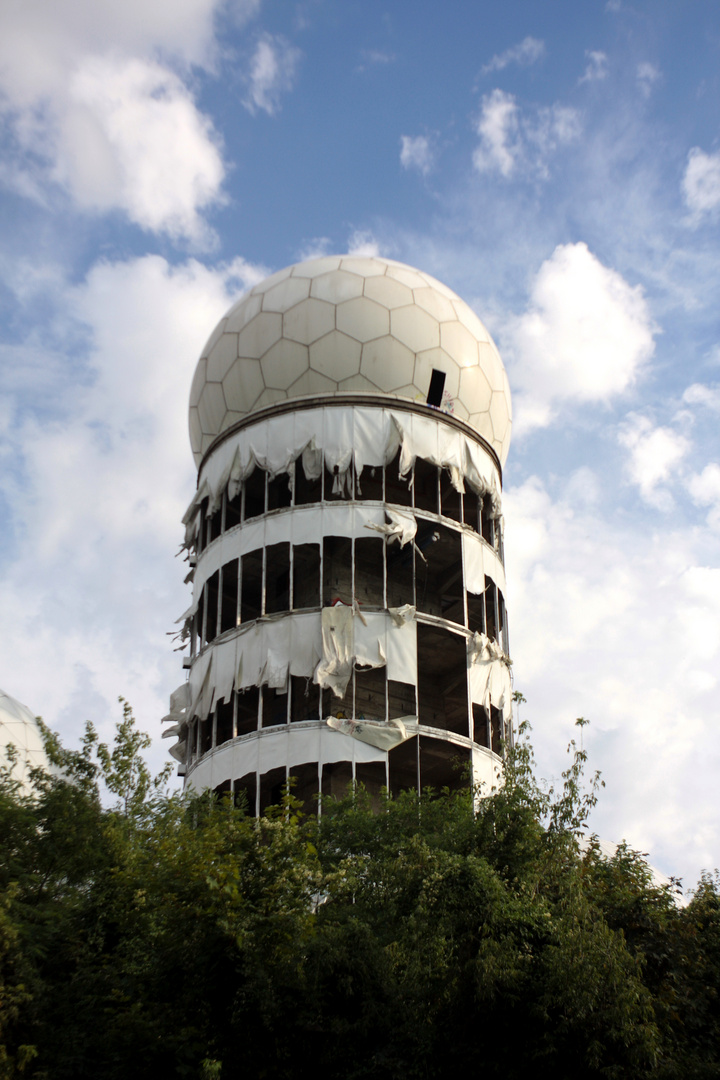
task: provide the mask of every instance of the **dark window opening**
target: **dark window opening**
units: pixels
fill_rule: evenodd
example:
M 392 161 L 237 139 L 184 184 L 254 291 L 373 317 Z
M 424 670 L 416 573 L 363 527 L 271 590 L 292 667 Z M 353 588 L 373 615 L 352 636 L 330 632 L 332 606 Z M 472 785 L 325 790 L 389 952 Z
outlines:
M 418 636 L 418 717 L 421 724 L 453 732 L 467 737 L 469 733 L 467 686 L 467 652 L 466 639 L 441 628 L 419 624 L 417 628 Z
M 446 788 L 453 791 L 469 788 L 471 760 L 469 748 L 459 747 L 444 741 L 425 736 L 420 736 L 420 766 L 421 792 L 431 788 L 436 792 Z
M 410 790 L 417 791 L 419 786 L 418 767 L 419 740 L 416 736 L 393 748 L 388 753 L 388 761 L 389 791 L 394 798 L 404 790 Z
M 217 635 L 217 629 L 219 589 L 219 571 L 216 571 L 207 581 L 205 586 L 206 604 L 207 613 L 206 620 L 205 642 L 208 643 L 214 640 Z
M 213 716 L 212 714 L 200 722 L 200 754 L 204 756 L 212 747 L 212 738 Z
M 233 628 L 237 625 L 238 590 L 238 560 L 236 559 L 225 564 L 222 569 L 221 629 L 221 633 Z
M 352 604 L 352 567 L 351 550 L 352 542 L 350 538 L 335 536 L 325 536 L 323 546 L 323 606 L 331 605 L 338 599 L 345 604 Z
M 345 693 L 342 697 L 337 697 L 330 688 L 323 688 L 321 698 L 321 715 L 323 719 L 330 717 L 342 719 L 353 719 L 353 678 L 351 677 L 348 683 Z
M 485 747 L 489 747 L 489 722 L 487 712 L 485 708 L 479 704 L 473 703 L 472 707 L 473 725 L 473 741 L 478 744 Z
M 386 717 L 386 668 L 357 668 L 355 672 L 355 689 L 354 712 L 355 719 L 379 720 L 384 721 Z
M 266 547 L 266 565 L 265 614 L 272 614 L 289 610 L 290 604 L 289 584 L 290 580 L 290 546 L 287 541 Z
M 505 601 L 502 593 L 499 589 L 497 591 L 498 605 L 499 641 L 505 653 L 509 653 Z
M 418 458 L 415 463 L 414 476 L 414 494 L 415 508 L 418 510 L 438 514 L 438 467 Z
M 229 530 L 240 523 L 241 519 L 242 493 L 240 489 L 233 500 L 229 499 L 226 494 L 225 527 L 225 531 Z
M 280 725 L 287 723 L 288 696 L 287 691 L 269 687 L 263 685 L 262 692 L 262 728 Z
M 387 604 L 389 608 L 415 604 L 415 551 L 412 543 L 407 543 L 402 549 L 397 542 L 386 546 L 387 574 Z
M 386 766 L 384 762 L 356 762 L 356 785 L 363 787 L 370 799 L 370 806 L 373 811 L 378 811 L 382 803 L 382 792 L 387 786 Z
M 419 521 L 415 542 L 427 561 L 417 560 L 417 604 L 418 610 L 464 625 L 464 607 L 461 538 L 459 533 L 433 523 Z
M 320 687 L 304 676 L 291 676 L 291 721 L 295 722 L 306 721 L 315 721 L 319 720 L 320 694 Z
M 233 736 L 233 699 L 231 695 L 230 701 L 219 701 L 216 710 L 216 745 L 220 745 L 231 740 Z
M 495 754 L 501 756 L 503 752 L 503 743 L 504 737 L 502 713 L 496 707 L 491 705 L 491 727 L 492 749 Z
M 388 718 L 392 719 L 409 717 L 415 720 L 417 715 L 415 685 L 388 679 Z
M 409 476 L 399 477 L 400 450 L 399 450 L 392 462 L 385 469 L 385 499 L 386 503 L 398 504 L 402 506 L 412 506 L 412 490 L 409 485 Z
M 222 505 L 209 517 L 209 542 L 211 542 L 219 537 L 222 531 Z
M 290 767 L 289 773 L 294 782 L 291 787 L 292 795 L 302 803 L 302 812 L 306 815 L 317 814 L 319 786 L 319 765 L 313 761 Z
M 265 490 L 266 472 L 257 466 L 244 482 L 244 521 L 262 515 L 265 511 Z
M 263 555 L 261 550 L 256 550 L 242 556 L 241 563 L 242 574 L 241 583 L 241 623 L 245 623 L 261 616 L 262 588 L 262 573 Z
M 273 478 L 268 478 L 268 511 L 285 508 L 291 506 L 291 498 L 292 494 L 290 484 L 290 476 L 286 473 L 282 473 Z
M 385 542 L 381 537 L 355 539 L 355 581 L 354 596 L 361 605 L 383 607 L 384 601 L 384 562 Z
M 193 761 L 197 755 L 197 740 L 198 734 L 197 730 L 198 726 L 198 721 L 194 718 L 188 726 L 187 747 L 187 758 L 188 762 Z
M 322 476 L 309 480 L 306 477 L 305 472 L 300 459 L 296 463 L 295 471 L 294 500 L 295 505 L 301 505 L 317 503 L 321 502 L 322 496 Z
M 264 813 L 267 808 L 272 805 L 279 805 L 282 801 L 286 783 L 286 772 L 284 767 L 279 767 L 268 772 L 260 777 L 260 791 L 259 806 L 260 814 Z
M 237 714 L 237 736 L 250 733 L 257 730 L 258 722 L 259 688 L 251 687 L 240 691 L 236 694 Z
M 230 795 L 231 787 L 231 783 L 229 779 L 222 782 L 214 788 L 215 795 L 220 799 L 226 798 Z
M 198 553 L 201 553 L 204 549 L 206 545 L 206 519 L 208 503 L 209 499 L 205 498 L 201 503 L 200 510 L 200 517 L 198 530 L 197 547 Z
M 343 798 L 348 794 L 348 790 L 352 784 L 352 765 L 348 762 L 338 762 L 322 765 L 322 793 L 323 797 Z
M 486 495 L 483 500 L 482 506 L 481 517 L 482 536 L 490 546 L 494 547 L 495 529 L 495 523 L 492 514 L 492 501 L 490 496 Z
M 205 592 L 203 587 L 199 600 L 194 622 L 194 635 L 199 646 L 202 647 L 203 643 L 202 634 L 204 610 Z
M 487 636 L 494 640 L 497 640 L 498 621 L 497 614 L 497 589 L 495 584 L 487 575 L 485 578 L 485 604 L 487 627 Z
M 298 609 L 316 607 L 320 607 L 320 544 L 302 544 L 293 546 L 293 608 Z
M 244 810 L 248 816 L 255 816 L 256 810 L 257 780 L 256 772 L 246 774 L 242 777 L 234 781 L 234 800 L 236 805 Z
M 428 405 L 439 408 L 442 402 L 443 392 L 446 379 L 446 373 L 437 369 L 433 369 L 426 401 Z
M 374 467 L 365 467 L 357 481 L 358 493 L 358 497 L 364 500 L 382 501 L 384 496 L 384 469 L 380 466 Z
M 484 593 L 479 595 L 467 592 L 468 629 L 472 632 L 485 633 Z
M 450 475 L 447 470 L 442 470 L 441 477 L 441 511 L 442 515 L 460 523 L 462 520 L 462 495 L 454 487 L 451 482 Z
M 467 487 L 463 497 L 463 521 L 476 532 L 480 533 L 480 500 L 476 492 Z

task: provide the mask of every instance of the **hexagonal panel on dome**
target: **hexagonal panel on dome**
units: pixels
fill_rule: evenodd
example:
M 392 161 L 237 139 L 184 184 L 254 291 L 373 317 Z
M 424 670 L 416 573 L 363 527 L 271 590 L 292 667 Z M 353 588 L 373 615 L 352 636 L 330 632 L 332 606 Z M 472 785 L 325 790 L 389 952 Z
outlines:
M 446 373 L 444 407 L 477 428 L 484 437 L 498 444 L 500 456 L 506 456 L 509 442 L 511 409 L 507 378 L 497 351 L 480 319 L 453 291 L 423 271 L 377 256 L 324 256 L 285 268 L 259 284 L 233 306 L 211 334 L 195 372 L 190 393 L 190 437 L 197 462 L 219 432 L 266 404 L 309 395 L 357 392 L 425 401 L 433 368 Z

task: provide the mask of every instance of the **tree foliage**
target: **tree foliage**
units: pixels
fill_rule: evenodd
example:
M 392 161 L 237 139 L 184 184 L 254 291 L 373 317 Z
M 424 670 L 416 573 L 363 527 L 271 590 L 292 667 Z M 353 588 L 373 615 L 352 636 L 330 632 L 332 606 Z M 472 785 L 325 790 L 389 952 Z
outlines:
M 65 751 L 48 732 L 48 748 L 65 777 L 36 776 L 33 796 L 22 795 L 6 768 L 0 780 L 0 1078 L 228 1078 L 242 1075 L 293 1079 L 307 1066 L 347 1080 L 445 1077 L 466 1068 L 488 1076 L 707 1078 L 720 1076 L 720 882 L 705 876 L 689 906 L 679 907 L 670 891 L 656 888 L 641 857 L 623 846 L 607 861 L 596 842 L 577 844 L 598 794 L 598 777 L 583 784 L 584 753 L 573 744 L 560 791 L 546 790 L 535 780 L 531 746 L 523 736 L 509 757 L 502 786 L 477 801 L 472 792 L 409 794 L 385 801 L 378 813 L 360 788 L 341 800 L 324 800 L 321 817 L 303 817 L 291 791 L 258 822 L 227 800 L 167 794 L 165 776 L 153 779 L 142 757 L 147 743 L 125 703 L 113 748 L 104 747 L 90 727 L 79 751 Z

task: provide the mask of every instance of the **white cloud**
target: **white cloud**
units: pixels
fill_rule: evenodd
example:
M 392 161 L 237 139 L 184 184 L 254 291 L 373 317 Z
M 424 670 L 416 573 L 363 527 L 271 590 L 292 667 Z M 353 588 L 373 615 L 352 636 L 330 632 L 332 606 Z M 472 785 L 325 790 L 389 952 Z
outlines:
M 637 68 L 637 80 L 641 91 L 645 97 L 649 97 L 655 84 L 661 77 L 661 72 L 656 66 L 648 62 L 641 62 Z
M 697 224 L 704 215 L 714 215 L 720 207 L 720 152 L 707 154 L 697 146 L 689 151 L 686 169 L 682 181 L 682 189 L 686 204 L 691 212 L 691 221 Z
M 416 169 L 423 175 L 427 175 L 434 163 L 434 155 L 428 136 L 408 136 L 402 135 L 401 142 L 400 162 L 405 169 Z
M 252 113 L 261 110 L 272 116 L 279 110 L 281 96 L 292 88 L 300 55 L 300 51 L 278 35 L 263 34 L 259 39 L 251 61 L 248 77 L 248 94 L 244 101 L 246 108 Z
M 605 483 L 605 497 L 596 505 L 581 504 L 568 494 L 554 500 L 537 478 L 506 491 L 504 498 L 508 584 L 508 604 L 515 684 L 529 700 L 522 714 L 531 720 L 542 775 L 558 777 L 566 764 L 562 749 L 571 735 L 573 718 L 584 715 L 592 723 L 584 738 L 591 768 L 601 768 L 607 785 L 591 823 L 605 838 L 616 841 L 624 837 L 668 873 L 685 874 L 687 886 L 693 886 L 702 866 L 715 866 L 720 838 L 716 768 L 718 749 L 717 706 L 720 666 L 720 570 L 706 564 L 717 555 L 717 541 L 704 529 L 689 530 L 685 521 L 666 520 L 657 534 L 640 522 L 633 528 L 613 509 L 612 479 L 598 475 L 595 483 Z
M 473 155 L 473 165 L 479 173 L 497 172 L 506 179 L 516 174 L 529 174 L 545 178 L 548 174 L 548 159 L 559 147 L 575 140 L 581 132 L 580 116 L 575 109 L 557 105 L 532 109 L 529 114 L 522 114 L 514 96 L 498 88 L 482 97 L 481 112 L 476 127 L 480 142 Z
M 374 257 L 381 254 L 381 249 L 380 242 L 374 237 L 372 233 L 366 230 L 355 230 L 351 235 L 348 241 L 348 253 L 357 256 Z
M 716 385 L 710 386 L 703 384 L 696 383 L 689 386 L 685 391 L 683 395 L 683 402 L 693 405 L 701 405 L 715 412 L 720 412 L 720 385 Z
M 94 719 L 108 732 L 117 712 L 113 704 L 118 694 L 127 695 L 154 736 L 166 705 L 166 693 L 183 678 L 179 661 L 166 634 L 189 601 L 182 581 L 186 567 L 171 558 L 181 539 L 180 519 L 194 488 L 194 473 L 187 432 L 187 400 L 195 362 L 209 331 L 236 295 L 265 274 L 240 260 L 214 271 L 193 260 L 173 268 L 161 257 L 151 256 L 124 263 L 98 263 L 80 286 L 59 288 L 53 301 L 67 313 L 67 352 L 53 405 L 38 400 L 30 371 L 12 387 L 19 405 L 0 438 L 0 452 L 11 465 L 0 472 L 0 490 L 9 511 L 0 579 L 0 609 L 14 631 L 3 644 L 5 687 L 73 739 L 85 719 Z M 88 338 L 88 351 L 81 369 L 72 358 L 80 332 Z M 157 748 L 158 762 L 166 752 Z
M 631 452 L 628 470 L 630 481 L 638 486 L 643 500 L 659 509 L 668 510 L 673 506 L 672 497 L 661 486 L 670 480 L 690 449 L 690 443 L 686 437 L 668 427 L 655 427 L 647 417 L 629 413 L 618 434 L 618 442 Z
M 541 40 L 528 36 L 519 43 L 511 47 L 503 53 L 494 55 L 488 63 L 483 66 L 482 71 L 483 75 L 506 68 L 510 64 L 515 63 L 521 66 L 529 66 L 543 57 L 545 53 L 545 43 Z
M 607 68 L 608 57 L 603 51 L 586 50 L 585 55 L 587 62 L 585 71 L 579 81 L 579 83 L 600 81 L 606 78 L 608 73 Z
M 359 73 L 366 71 L 368 67 L 385 66 L 394 63 L 396 59 L 396 54 L 376 49 L 372 50 L 364 49 L 360 52 L 361 58 L 361 62 L 355 70 Z
M 179 74 L 194 64 L 211 68 L 216 58 L 214 22 L 221 0 L 159 0 L 149 5 L 136 0 L 109 0 L 101 5 L 85 0 L 41 0 L 31 5 L 5 4 L 0 17 L 0 113 L 4 116 L 7 134 L 2 182 L 26 196 L 45 202 L 51 195 L 53 181 L 65 186 L 81 210 L 120 210 L 142 228 L 201 244 L 210 236 L 200 215 L 220 199 L 224 170 L 217 138 L 207 117 L 197 109 L 192 93 Z M 248 15 L 256 8 L 256 0 L 238 4 L 238 12 Z
M 700 474 L 696 474 L 691 477 L 689 483 L 689 488 L 691 496 L 696 505 L 709 507 L 708 524 L 712 527 L 720 529 L 720 465 L 713 462 L 707 465 Z
M 515 396 L 514 434 L 549 424 L 560 401 L 606 403 L 632 385 L 654 352 L 653 327 L 641 287 L 629 285 L 618 272 L 604 266 L 583 243 L 559 245 L 550 258 L 543 263 L 534 281 L 527 313 L 506 323 L 504 336 Z

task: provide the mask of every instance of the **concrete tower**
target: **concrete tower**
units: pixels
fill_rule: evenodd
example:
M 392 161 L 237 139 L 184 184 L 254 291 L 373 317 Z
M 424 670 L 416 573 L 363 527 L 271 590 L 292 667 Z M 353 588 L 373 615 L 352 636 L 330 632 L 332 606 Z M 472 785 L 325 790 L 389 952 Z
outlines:
M 296 777 L 294 792 L 311 807 L 314 796 L 341 793 L 354 778 L 369 790 L 461 786 L 470 767 L 475 780 L 493 784 L 510 731 L 511 703 L 500 497 L 502 468 L 509 448 L 511 417 L 509 386 L 499 354 L 481 321 L 453 291 L 419 270 L 383 258 L 323 257 L 286 268 L 255 287 L 226 314 L 210 337 L 197 366 L 190 398 L 190 437 L 198 469 L 197 491 L 184 518 L 193 585 L 193 604 L 183 618 L 189 680 L 172 695 L 167 736 L 178 736 L 172 751 L 188 786 L 243 793 L 256 814 L 279 797 L 288 776 Z

